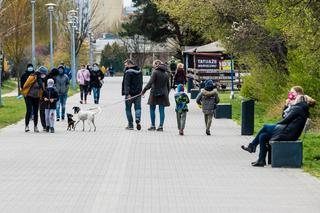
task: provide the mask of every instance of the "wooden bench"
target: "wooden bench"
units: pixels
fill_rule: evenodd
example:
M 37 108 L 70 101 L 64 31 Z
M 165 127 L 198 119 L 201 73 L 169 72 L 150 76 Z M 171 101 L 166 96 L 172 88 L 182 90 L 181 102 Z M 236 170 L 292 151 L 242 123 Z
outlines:
M 303 132 L 303 138 L 302 140 L 292 141 L 271 141 L 267 144 L 268 162 L 269 166 L 271 164 L 272 167 L 281 167 L 300 168 L 302 164 L 303 154 L 303 141 L 307 132 L 310 128 L 311 120 L 308 118 L 305 124 Z

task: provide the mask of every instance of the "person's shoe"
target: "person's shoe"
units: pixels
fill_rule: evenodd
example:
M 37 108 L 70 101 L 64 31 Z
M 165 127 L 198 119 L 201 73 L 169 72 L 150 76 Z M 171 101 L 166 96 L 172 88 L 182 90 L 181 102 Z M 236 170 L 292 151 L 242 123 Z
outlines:
M 244 150 L 249 152 L 250 153 L 255 153 L 256 149 L 256 147 L 255 147 L 250 144 L 247 146 L 242 145 L 241 148 Z
M 34 127 L 34 132 L 37 133 L 39 133 L 39 130 L 37 126 Z
M 46 128 L 46 132 L 49 132 L 50 128 L 48 125 Z
M 50 133 L 54 133 L 55 131 L 53 127 L 50 128 Z
M 258 161 L 260 160 L 257 161 L 252 163 L 251 165 L 255 167 L 263 167 L 267 164 L 266 163 L 265 161 Z
M 46 132 L 46 127 L 44 127 L 43 130 L 43 132 Z
M 206 130 L 206 135 L 210 136 L 211 134 L 210 130 Z
M 129 130 L 134 130 L 134 128 L 129 126 L 128 126 L 124 129 Z
M 184 131 L 182 130 L 183 129 L 179 130 L 179 135 L 183 136 L 184 135 Z
M 141 130 L 141 126 L 140 122 L 135 123 L 138 125 L 136 127 L 139 132 Z
M 155 131 L 157 129 L 153 126 L 152 125 L 149 129 L 148 127 L 148 131 Z
M 87 101 L 85 99 L 84 104 L 87 104 Z
M 29 126 L 26 126 L 25 128 L 25 132 L 29 132 L 30 131 Z
M 161 126 L 160 125 L 157 129 L 157 131 L 162 132 L 163 132 L 163 127 Z
M 60 118 L 57 118 L 56 121 L 59 122 L 60 120 Z
M 80 104 L 83 104 L 83 101 L 81 99 Z

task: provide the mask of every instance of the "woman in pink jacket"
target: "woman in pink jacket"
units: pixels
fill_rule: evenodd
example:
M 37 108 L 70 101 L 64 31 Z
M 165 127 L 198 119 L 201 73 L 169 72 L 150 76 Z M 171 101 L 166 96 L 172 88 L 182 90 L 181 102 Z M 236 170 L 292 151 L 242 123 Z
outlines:
M 79 84 L 80 88 L 80 96 L 81 100 L 80 103 L 83 104 L 83 97 L 84 99 L 84 104 L 87 104 L 87 99 L 88 91 L 90 83 L 90 74 L 89 70 L 87 70 L 85 65 L 81 65 L 81 69 L 77 72 L 77 80 Z

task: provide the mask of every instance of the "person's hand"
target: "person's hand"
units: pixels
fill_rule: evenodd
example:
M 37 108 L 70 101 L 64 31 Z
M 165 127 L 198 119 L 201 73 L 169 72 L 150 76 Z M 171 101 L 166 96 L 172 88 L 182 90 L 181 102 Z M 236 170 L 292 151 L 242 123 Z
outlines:
M 132 96 L 131 98 L 131 95 L 127 95 L 127 100 L 131 100 Z
M 51 98 L 50 101 L 52 104 L 54 101 L 54 99 Z
M 48 98 L 44 98 L 44 101 L 48 101 Z

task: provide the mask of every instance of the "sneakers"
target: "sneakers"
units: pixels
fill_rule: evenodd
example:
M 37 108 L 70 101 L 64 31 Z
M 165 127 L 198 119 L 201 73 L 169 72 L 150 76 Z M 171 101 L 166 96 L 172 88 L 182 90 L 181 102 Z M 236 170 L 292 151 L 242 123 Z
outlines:
M 83 101 L 81 99 L 80 104 L 83 104 Z
M 157 129 L 158 132 L 163 132 L 163 127 L 161 126 L 160 125 Z
M 137 126 L 136 127 L 139 132 L 141 130 L 141 126 L 140 122 L 136 122 Z
M 53 127 L 50 128 L 50 133 L 54 133 L 55 131 Z
M 56 121 L 59 122 L 60 120 L 60 118 L 57 118 Z
M 46 132 L 49 132 L 50 128 L 48 125 L 46 128 Z
M 29 126 L 26 126 L 25 128 L 25 132 L 29 132 L 30 131 Z
M 39 133 L 39 130 L 37 126 L 34 127 L 34 132 L 37 133 Z
M 153 126 L 152 125 L 149 129 L 148 127 L 148 131 L 155 131 L 157 129 Z
M 180 129 L 179 131 L 179 135 L 183 136 L 184 134 L 184 133 L 183 129 Z
M 124 129 L 129 130 L 134 130 L 134 128 L 130 126 L 128 126 Z
M 211 134 L 210 130 L 206 130 L 206 135 L 210 136 Z

